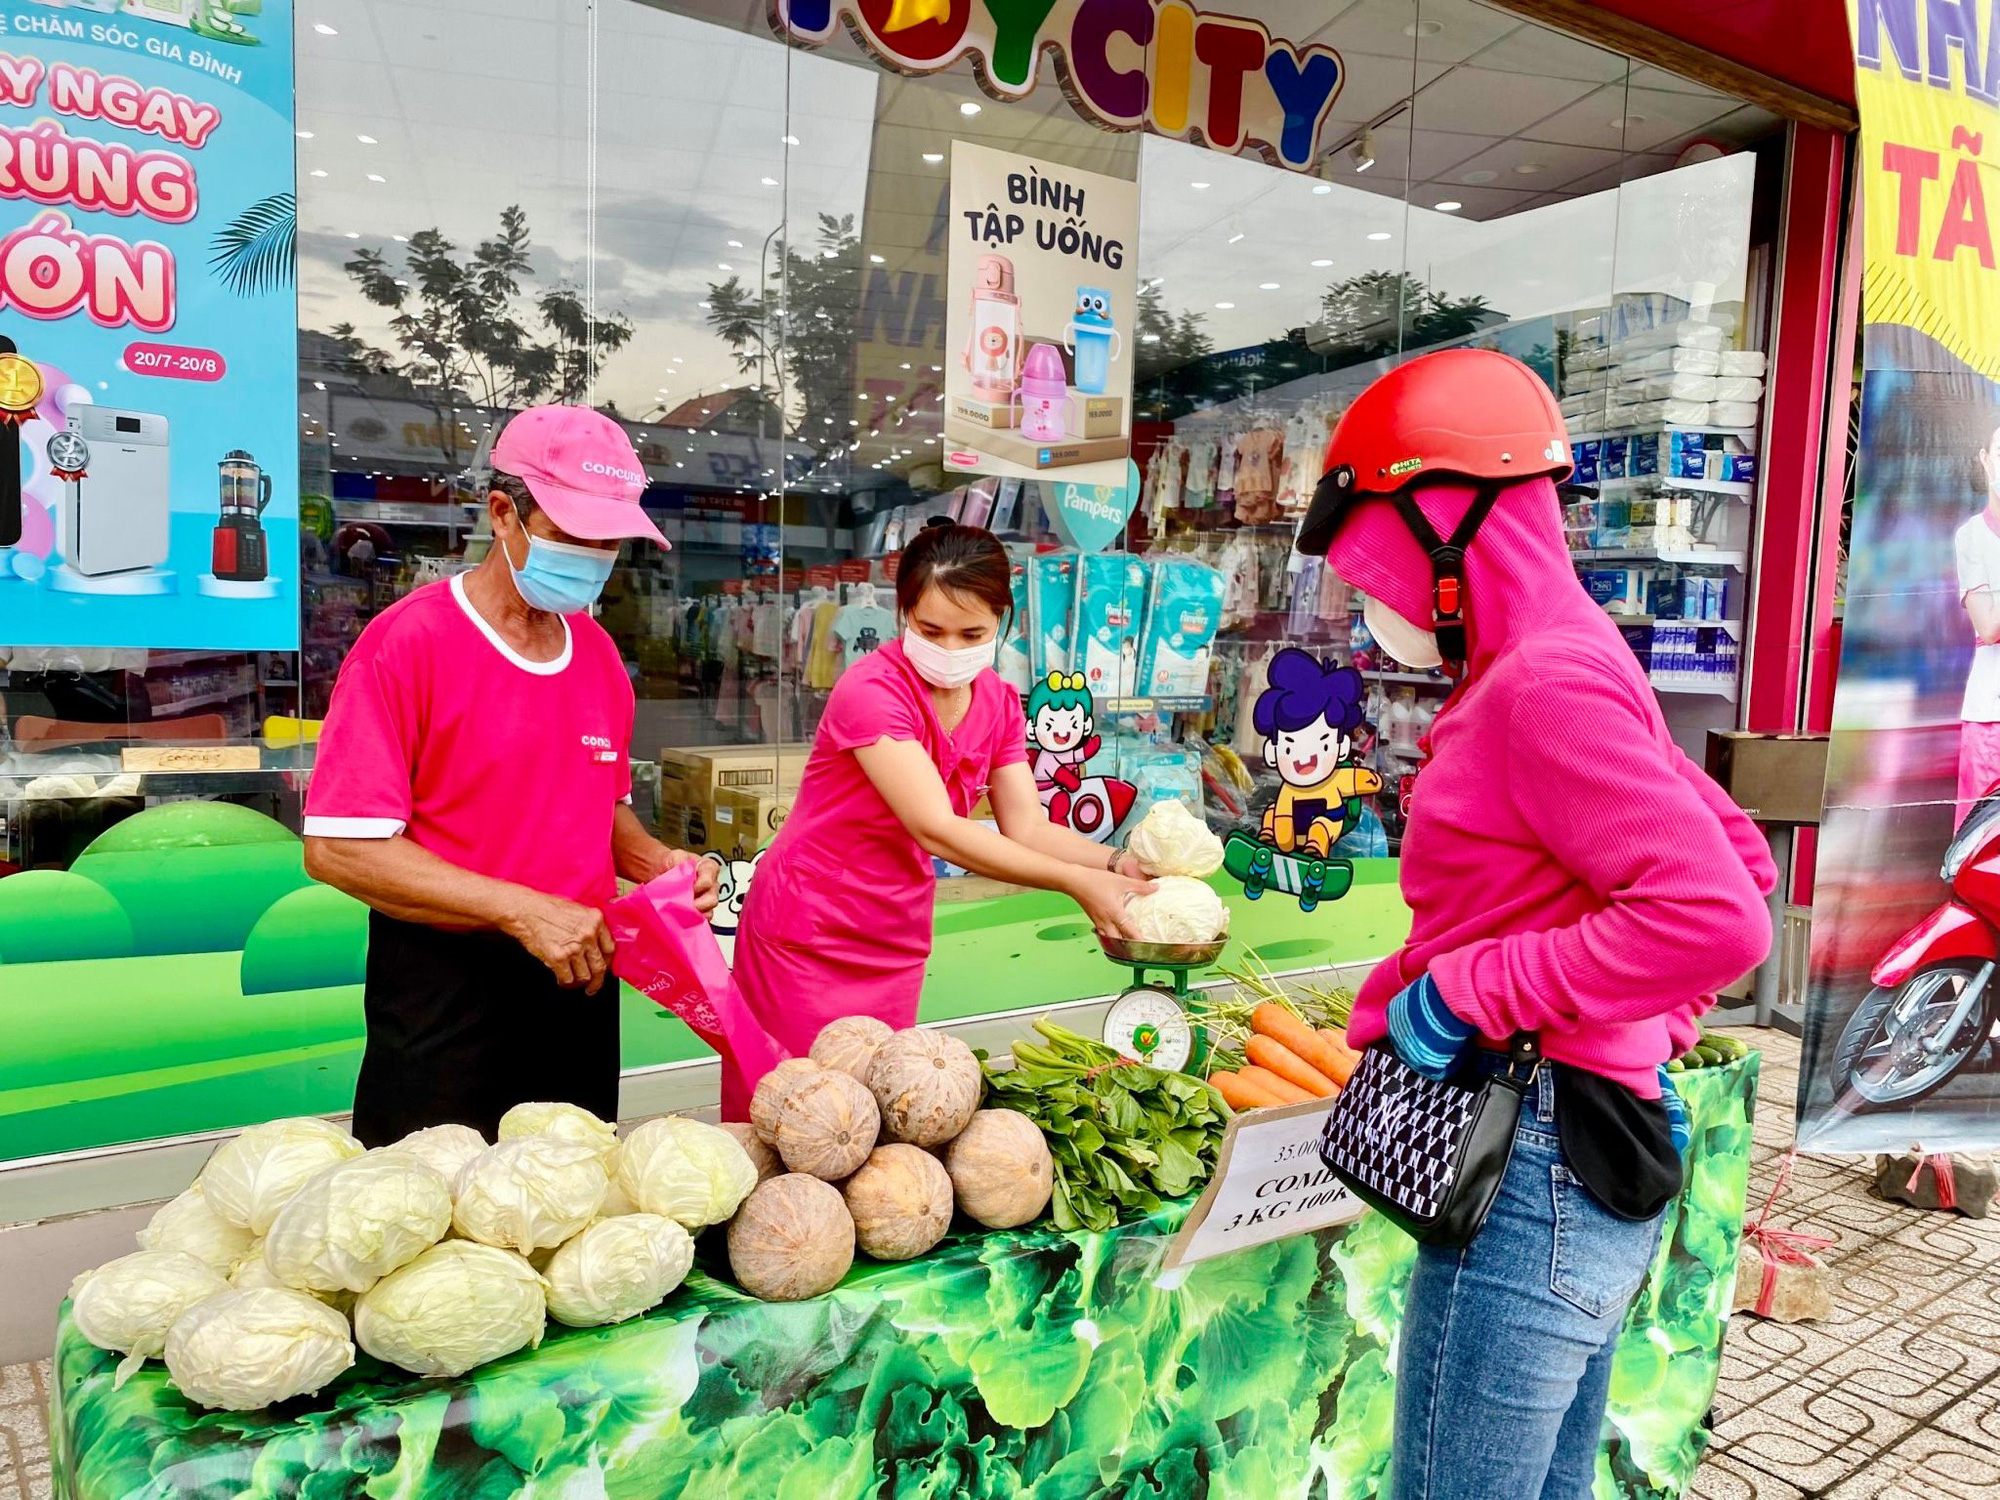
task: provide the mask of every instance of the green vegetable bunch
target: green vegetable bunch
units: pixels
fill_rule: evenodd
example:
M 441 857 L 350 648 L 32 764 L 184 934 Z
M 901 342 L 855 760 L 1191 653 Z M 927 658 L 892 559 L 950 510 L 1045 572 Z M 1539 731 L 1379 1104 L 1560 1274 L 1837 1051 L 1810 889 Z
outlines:
M 1113 1048 L 1069 1031 L 1045 1017 L 1033 1024 L 1043 1043 L 1023 1042 L 1013 1048 L 1014 1067 L 1001 1070 L 986 1066 L 989 1105 L 1022 1111 L 1041 1128 L 1054 1160 L 1053 1220 L 1058 1229 L 1103 1231 L 1133 1214 L 1150 1212 L 1200 1186 L 1212 1172 L 1229 1111 L 1215 1090 L 1198 1078 L 1124 1060 Z
M 1700 1040 L 1685 1054 L 1667 1063 L 1667 1071 L 1671 1074 L 1706 1067 L 1725 1066 L 1741 1060 L 1750 1053 L 1747 1044 L 1734 1036 L 1703 1031 Z

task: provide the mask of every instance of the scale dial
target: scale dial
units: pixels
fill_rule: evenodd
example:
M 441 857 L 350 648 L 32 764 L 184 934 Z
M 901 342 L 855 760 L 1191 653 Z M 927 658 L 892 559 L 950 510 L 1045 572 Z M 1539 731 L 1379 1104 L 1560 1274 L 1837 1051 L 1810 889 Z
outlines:
M 70 473 L 83 473 L 87 468 L 90 452 L 88 444 L 80 434 L 63 430 L 51 437 L 46 446 L 47 455 L 54 468 Z
M 1178 999 L 1170 991 L 1143 984 L 1123 992 L 1108 1008 L 1101 1032 L 1103 1041 L 1121 1054 L 1151 1066 L 1174 1071 L 1184 1069 L 1192 1056 L 1194 1038 L 1192 1026 Z

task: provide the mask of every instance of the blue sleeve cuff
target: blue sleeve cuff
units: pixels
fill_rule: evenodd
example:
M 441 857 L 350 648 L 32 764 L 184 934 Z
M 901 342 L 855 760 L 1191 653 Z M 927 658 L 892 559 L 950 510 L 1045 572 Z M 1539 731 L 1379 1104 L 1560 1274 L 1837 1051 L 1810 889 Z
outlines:
M 1435 982 L 1427 973 L 1401 991 L 1390 1004 L 1387 1019 L 1391 1040 L 1399 1056 L 1418 1072 L 1435 1077 L 1444 1077 L 1477 1029 L 1450 1012 Z

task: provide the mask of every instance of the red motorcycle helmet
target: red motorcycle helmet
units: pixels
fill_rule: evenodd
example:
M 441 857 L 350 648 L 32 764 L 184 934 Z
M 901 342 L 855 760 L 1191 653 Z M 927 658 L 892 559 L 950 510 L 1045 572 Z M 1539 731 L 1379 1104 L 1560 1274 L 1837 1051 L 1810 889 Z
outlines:
M 1296 542 L 1300 553 L 1323 556 L 1353 505 L 1368 495 L 1389 496 L 1431 558 L 1434 572 L 1434 630 L 1447 663 L 1465 660 L 1463 556 L 1477 529 L 1504 486 L 1544 474 L 1560 480 L 1573 471 L 1566 428 L 1557 400 L 1530 367 L 1496 350 L 1453 349 L 1420 356 L 1378 378 L 1357 397 L 1338 422 L 1330 440 L 1322 477 Z M 1411 492 L 1425 481 L 1448 478 L 1474 480 L 1479 492 L 1449 539 L 1439 537 Z

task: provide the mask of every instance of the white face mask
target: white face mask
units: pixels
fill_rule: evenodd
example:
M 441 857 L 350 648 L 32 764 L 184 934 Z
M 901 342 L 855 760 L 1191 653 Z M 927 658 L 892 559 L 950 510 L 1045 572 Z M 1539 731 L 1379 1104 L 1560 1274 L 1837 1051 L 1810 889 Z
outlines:
M 906 627 L 902 639 L 904 653 L 921 678 L 933 686 L 949 689 L 969 683 L 982 671 L 992 666 L 996 657 L 997 639 L 955 650 L 941 647 L 918 634 L 914 629 Z
M 1440 665 L 1442 658 L 1436 635 L 1417 626 L 1373 596 L 1365 598 L 1363 614 L 1368 629 L 1389 655 L 1408 666 L 1422 670 Z

